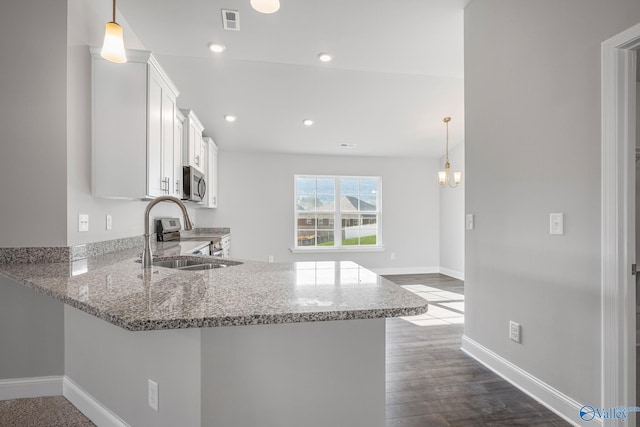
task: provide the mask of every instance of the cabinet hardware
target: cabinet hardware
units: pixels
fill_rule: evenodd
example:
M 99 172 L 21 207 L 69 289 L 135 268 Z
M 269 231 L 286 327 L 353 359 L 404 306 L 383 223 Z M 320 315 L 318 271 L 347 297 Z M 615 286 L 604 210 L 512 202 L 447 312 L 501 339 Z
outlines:
M 163 179 L 162 180 L 162 187 L 161 189 L 164 193 L 169 194 L 170 192 L 170 178 L 166 177 Z

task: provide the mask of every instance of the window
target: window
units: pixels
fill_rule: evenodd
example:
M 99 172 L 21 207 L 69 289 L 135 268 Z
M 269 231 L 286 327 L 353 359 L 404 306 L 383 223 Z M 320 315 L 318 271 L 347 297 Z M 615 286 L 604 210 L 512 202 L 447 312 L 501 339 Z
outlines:
M 296 175 L 295 180 L 295 249 L 356 249 L 381 247 L 380 225 L 381 213 L 381 177 L 335 176 L 318 176 Z

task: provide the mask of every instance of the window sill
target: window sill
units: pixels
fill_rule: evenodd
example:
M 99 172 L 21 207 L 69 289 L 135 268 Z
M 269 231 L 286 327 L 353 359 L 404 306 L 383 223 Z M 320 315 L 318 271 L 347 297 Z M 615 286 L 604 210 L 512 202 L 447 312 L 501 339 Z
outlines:
M 341 253 L 364 252 L 380 252 L 385 251 L 385 246 L 357 246 L 355 247 L 327 247 L 293 248 L 289 248 L 290 252 L 294 253 Z

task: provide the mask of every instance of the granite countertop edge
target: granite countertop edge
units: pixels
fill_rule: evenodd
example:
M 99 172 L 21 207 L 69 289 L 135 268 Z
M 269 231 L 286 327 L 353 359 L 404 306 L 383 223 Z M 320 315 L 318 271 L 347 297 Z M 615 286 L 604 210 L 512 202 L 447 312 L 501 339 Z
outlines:
M 0 265 L 0 275 L 54 299 L 114 325 L 130 331 L 147 331 L 191 328 L 280 324 L 382 318 L 420 315 L 428 310 L 428 302 L 420 297 L 395 299 L 397 291 L 392 291 L 393 295 L 371 303 L 372 307 L 346 307 L 342 309 L 334 307 L 329 309 L 309 307 L 299 311 L 290 311 L 283 306 L 284 310 L 264 313 L 258 305 L 256 312 L 235 314 L 224 312 L 213 314 L 202 313 L 202 317 L 181 317 L 149 318 L 143 313 L 136 312 L 133 308 L 129 311 L 118 310 L 118 306 L 113 307 L 113 312 L 110 306 L 99 307 L 100 301 L 86 302 L 41 284 L 35 280 L 18 272 L 6 271 Z M 259 272 L 274 265 L 251 261 L 235 260 L 254 267 Z M 47 268 L 50 264 L 44 264 L 40 267 L 35 263 L 21 268 Z M 384 287 L 398 286 L 382 278 Z M 124 262 L 132 262 L 132 258 L 127 258 Z M 409 291 L 401 290 L 401 294 Z M 265 264 L 265 268 L 259 266 Z

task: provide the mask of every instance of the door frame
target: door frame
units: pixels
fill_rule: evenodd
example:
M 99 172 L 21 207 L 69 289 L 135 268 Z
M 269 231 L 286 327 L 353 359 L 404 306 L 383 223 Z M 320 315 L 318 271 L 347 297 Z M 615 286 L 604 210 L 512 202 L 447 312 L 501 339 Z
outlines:
M 602 43 L 601 59 L 602 69 L 602 129 L 601 260 L 601 299 L 602 321 L 601 351 L 602 369 L 601 376 L 603 408 L 623 406 L 636 406 L 635 375 L 636 330 L 635 326 L 636 306 L 635 278 L 631 273 L 631 266 L 635 261 L 635 183 L 636 83 L 636 49 L 640 48 L 640 23 Z M 635 427 L 635 417 L 630 417 L 624 424 Z M 606 425 L 624 425 L 619 421 Z

